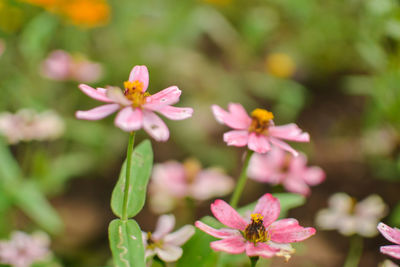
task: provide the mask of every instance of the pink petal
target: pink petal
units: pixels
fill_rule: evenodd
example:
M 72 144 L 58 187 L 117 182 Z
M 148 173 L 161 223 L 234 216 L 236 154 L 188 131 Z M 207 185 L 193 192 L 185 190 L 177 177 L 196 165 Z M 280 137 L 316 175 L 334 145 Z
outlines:
M 184 108 L 169 106 L 164 106 L 166 107 L 164 107 L 158 110 L 156 110 L 169 119 L 174 120 L 181 120 L 186 119 L 192 116 L 193 112 L 193 109 L 191 108 Z
M 79 119 L 92 120 L 98 120 L 103 118 L 113 113 L 119 109 L 121 107 L 117 104 L 107 104 L 92 109 L 87 111 L 77 111 L 75 116 Z
M 387 225 L 381 222 L 380 222 L 377 227 L 378 229 L 385 238 L 390 241 L 397 244 L 400 244 L 400 229 L 390 227 Z
M 240 232 L 236 230 L 230 229 L 215 229 L 207 225 L 200 221 L 196 221 L 195 224 L 196 227 L 208 234 L 212 236 L 218 238 L 222 238 L 220 239 L 236 236 L 241 236 Z
M 165 244 L 161 246 L 163 247 L 156 247 L 156 250 L 155 248 L 158 257 L 165 262 L 172 262 L 176 261 L 182 256 L 183 252 L 182 248 L 181 248 L 177 246 L 166 244 Z
M 254 210 L 253 213 L 261 214 L 264 218 L 263 219 L 264 225 L 266 228 L 279 217 L 280 209 L 280 205 L 279 200 L 271 195 L 271 194 L 267 193 L 262 196 L 258 201 Z
M 190 195 L 195 199 L 200 200 L 204 200 L 212 198 L 218 196 L 222 196 L 227 194 L 231 192 L 234 186 L 234 183 L 232 178 L 226 175 L 219 171 L 210 169 L 202 171 L 196 176 L 195 181 L 191 184 L 190 189 Z
M 309 142 L 309 134 L 305 132 L 302 132 L 302 131 L 296 124 L 292 123 L 290 124 L 279 126 L 273 126 L 268 129 L 268 131 L 269 135 L 277 138 L 300 142 Z
M 147 133 L 151 136 L 157 141 L 164 141 L 168 140 L 169 136 L 169 132 L 168 128 L 164 122 L 154 113 L 149 111 L 143 111 L 143 127 Z
M 285 188 L 289 191 L 294 193 L 298 193 L 302 195 L 307 196 L 310 194 L 310 190 L 306 182 L 300 178 L 299 177 L 289 176 L 283 181 L 283 183 Z
M 175 219 L 174 215 L 170 215 L 172 214 L 168 215 L 164 215 L 160 216 L 158 220 L 156 225 L 155 230 L 152 235 L 153 240 L 160 240 L 164 238 L 164 236 L 165 236 L 172 231 L 175 225 Z
M 123 130 L 128 132 L 132 131 L 136 131 L 142 127 L 143 119 L 143 115 L 141 110 L 136 108 L 133 108 L 129 106 L 130 107 L 126 107 L 119 112 L 115 119 L 115 125 Z
M 230 113 L 224 110 L 220 107 L 216 105 L 212 105 L 212 110 L 215 117 L 217 121 L 230 127 L 234 129 L 241 130 L 247 130 L 249 127 L 251 123 L 251 119 L 240 104 L 229 104 L 229 109 Z
M 146 98 L 146 102 L 144 105 L 145 108 L 153 110 L 158 110 L 163 107 L 165 106 L 172 105 L 178 102 L 181 94 L 181 90 L 176 86 L 171 86 L 157 93 Z
M 143 92 L 147 90 L 149 82 L 149 74 L 146 66 L 143 65 L 141 66 L 136 65 L 131 71 L 129 77 L 129 81 L 132 82 L 136 81 L 136 80 L 142 83 L 143 83 Z
M 122 91 L 119 87 L 106 87 L 109 89 L 98 88 L 98 90 L 104 90 L 107 97 L 109 99 L 115 103 L 117 103 L 121 105 L 122 106 L 127 106 L 132 104 L 132 102 L 125 97 Z
M 195 228 L 191 225 L 186 225 L 174 232 L 165 236 L 164 241 L 166 243 L 171 244 L 176 246 L 180 246 L 184 244 L 188 240 L 192 237 L 195 232 Z
M 252 133 L 249 135 L 248 144 L 249 149 L 261 154 L 268 152 L 271 148 L 269 143 L 267 137 L 263 135 L 254 133 Z
M 229 227 L 243 231 L 246 227 L 247 226 L 247 222 L 228 204 L 225 201 L 218 199 L 211 204 L 211 210 L 213 214 L 220 222 Z
M 286 143 L 278 139 L 271 137 L 269 137 L 270 142 L 276 146 L 293 154 L 294 157 L 298 156 L 298 152 L 295 150 L 290 146 Z
M 398 245 L 393 245 L 389 246 L 381 246 L 380 248 L 380 252 L 384 254 L 388 255 L 397 259 L 400 259 L 400 246 Z
M 305 173 L 303 175 L 304 179 L 308 185 L 317 185 L 324 181 L 326 176 L 324 171 L 321 168 L 317 167 L 313 166 L 315 167 L 310 167 L 306 169 Z
M 274 148 L 269 153 L 263 154 L 254 153 L 250 161 L 248 169 L 248 174 L 249 178 L 260 182 L 264 182 L 273 184 L 277 184 L 281 183 L 286 176 L 286 174 L 282 173 L 282 168 L 285 158 L 286 152 L 280 149 Z
M 78 86 L 81 91 L 90 97 L 96 100 L 109 103 L 110 103 L 114 102 L 108 98 L 107 97 L 104 91 L 97 89 L 99 90 L 96 90 L 93 88 L 89 86 L 84 84 L 81 84 Z
M 239 254 L 244 252 L 245 250 L 245 241 L 243 237 L 241 236 L 234 236 L 236 237 L 232 237 L 216 241 L 210 243 L 211 248 L 216 251 L 221 251 L 232 254 Z
M 269 232 L 272 241 L 280 243 L 289 243 L 302 241 L 308 238 L 316 233 L 316 231 L 314 228 L 310 227 L 305 228 L 299 225 L 297 220 L 293 219 L 283 219 L 273 223 L 270 227 Z
M 250 242 L 247 242 L 246 245 L 246 254 L 250 257 L 254 257 L 259 256 L 265 258 L 270 258 L 274 256 L 278 251 L 279 253 L 279 249 L 275 249 L 271 247 L 265 243 L 258 243 L 254 244 Z
M 223 137 L 223 139 L 227 144 L 229 146 L 235 146 L 239 147 L 246 146 L 248 141 L 248 133 L 247 131 L 243 131 L 233 130 L 235 131 L 230 131 L 225 133 Z
M 152 175 L 152 184 L 155 184 L 162 188 L 164 192 L 170 194 L 175 197 L 181 198 L 186 196 L 188 192 L 188 187 L 186 179 L 186 175 L 185 170 L 182 164 L 174 161 L 170 161 L 160 164 L 155 164 Z

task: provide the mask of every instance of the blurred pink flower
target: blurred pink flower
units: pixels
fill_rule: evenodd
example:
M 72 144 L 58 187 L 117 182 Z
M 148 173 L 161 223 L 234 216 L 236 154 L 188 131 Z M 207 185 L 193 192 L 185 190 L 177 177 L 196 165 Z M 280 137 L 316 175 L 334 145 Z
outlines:
M 151 208 L 156 212 L 161 213 L 170 211 L 180 200 L 187 197 L 201 201 L 219 196 L 224 196 L 232 191 L 234 184 L 233 179 L 223 173 L 220 169 L 212 168 L 202 170 L 200 162 L 193 159 L 188 159 L 182 164 L 175 161 L 169 161 L 162 164 L 156 164 L 153 169 L 152 180 L 150 186 L 150 194 L 153 196 L 150 198 Z
M 274 185 L 278 184 L 282 184 L 288 191 L 305 195 L 309 195 L 311 191 L 310 190 L 309 185 L 316 185 L 321 183 L 325 178 L 325 172 L 320 168 L 315 166 L 307 167 L 307 158 L 303 153 L 295 157 L 278 148 L 273 148 L 268 154 L 254 154 L 251 159 L 248 169 L 248 176 L 252 179 L 261 182 L 269 183 Z
M 211 242 L 210 247 L 216 251 L 222 251 L 232 254 L 239 254 L 245 252 L 250 257 L 254 257 L 258 256 L 266 258 L 270 258 L 274 256 L 282 256 L 289 259 L 294 250 L 291 246 L 290 243 L 303 241 L 316 233 L 315 229 L 311 227 L 305 228 L 299 225 L 297 220 L 293 219 L 284 219 L 276 221 L 278 219 L 280 211 L 280 204 L 278 199 L 269 194 L 265 194 L 259 199 L 251 216 L 251 220 L 245 220 L 228 204 L 222 200 L 216 200 L 211 206 L 211 210 L 215 217 L 222 223 L 231 228 L 215 229 L 199 221 L 194 224 L 200 229 L 206 233 L 222 240 Z
M 329 198 L 329 208 L 318 211 L 316 218 L 316 223 L 321 229 L 332 230 L 336 229 L 342 234 L 347 236 L 355 234 L 358 234 L 365 237 L 374 237 L 377 233 L 376 226 L 381 218 L 385 216 L 387 212 L 387 207 L 379 195 L 371 195 L 357 203 L 355 199 L 344 193 L 336 193 Z
M 11 240 L 7 241 L 0 241 L 0 262 L 4 264 L 8 264 L 15 267 L 30 267 L 33 263 L 44 260 L 50 255 L 49 246 L 49 239 L 47 235 L 43 233 L 34 233 L 33 235 L 29 235 L 23 232 L 16 231 L 11 234 Z
M 240 147 L 246 146 L 250 149 L 258 153 L 267 153 L 271 148 L 271 144 L 290 152 L 297 157 L 297 153 L 293 148 L 283 141 L 281 139 L 299 142 L 309 142 L 309 135 L 301 130 L 295 123 L 279 126 L 275 126 L 273 120 L 274 117 L 272 113 L 263 109 L 256 109 L 251 113 L 251 117 L 248 116 L 242 105 L 235 103 L 229 103 L 227 112 L 217 105 L 212 105 L 212 110 L 217 121 L 234 129 L 233 131 L 226 132 L 223 137 L 225 142 L 229 145 Z
M 162 260 L 166 262 L 172 262 L 176 261 L 181 257 L 183 252 L 181 246 L 189 240 L 195 232 L 194 226 L 190 225 L 186 225 L 181 228 L 175 232 L 171 233 L 175 225 L 175 217 L 172 215 L 162 215 L 158 219 L 154 233 L 148 232 L 149 233 L 142 232 L 142 236 L 143 242 L 145 249 L 145 258 L 149 258 L 156 255 Z
M 64 81 L 68 80 L 72 80 L 80 82 L 95 82 L 101 78 L 103 71 L 102 66 L 98 63 L 90 61 L 81 55 L 72 55 L 65 51 L 61 50 L 56 50 L 51 52 L 47 58 L 43 62 L 41 68 L 41 74 L 45 77 L 53 80 Z
M 37 141 L 52 140 L 58 138 L 64 133 L 65 125 L 61 117 L 53 111 L 50 110 L 39 113 L 31 109 L 23 109 L 14 114 L 8 112 L 0 113 L 0 134 L 6 137 L 8 143 L 15 144 L 21 141 L 26 141 L 39 140 Z
M 400 229 L 394 228 L 392 228 L 385 224 L 381 222 L 380 221 L 377 228 L 384 237 L 388 240 L 398 245 L 382 246 L 380 248 L 380 252 L 384 254 L 388 255 L 397 259 L 400 259 Z
M 174 86 L 169 87 L 151 96 L 147 91 L 149 80 L 148 70 L 146 66 L 135 66 L 130 73 L 129 80 L 124 83 L 125 89 L 123 93 L 118 87 L 99 88 L 95 89 L 87 85 L 83 84 L 79 85 L 80 89 L 91 98 L 108 103 L 87 111 L 77 111 L 75 116 L 79 119 L 94 120 L 101 119 L 119 110 L 120 110 L 115 120 L 115 125 L 125 131 L 129 132 L 138 130 L 142 128 L 157 141 L 166 141 L 169 137 L 169 131 L 166 125 L 154 112 L 158 112 L 170 119 L 175 120 L 182 120 L 191 117 L 193 112 L 193 108 L 180 108 L 171 106 L 179 101 L 181 91 L 178 87 Z

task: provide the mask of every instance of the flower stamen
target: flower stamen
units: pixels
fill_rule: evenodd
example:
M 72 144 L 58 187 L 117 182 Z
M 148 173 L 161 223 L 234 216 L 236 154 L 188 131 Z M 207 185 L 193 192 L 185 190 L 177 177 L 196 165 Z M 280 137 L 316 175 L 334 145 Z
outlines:
M 151 95 L 147 92 L 143 92 L 143 83 L 137 80 L 136 80 L 132 82 L 130 81 L 125 81 L 124 84 L 125 89 L 124 94 L 126 98 L 132 102 L 132 106 L 135 108 L 139 108 L 144 104 L 146 103 L 146 98 Z
M 244 233 L 244 237 L 249 241 L 254 243 L 255 244 L 259 242 L 265 242 L 269 240 L 270 238 L 263 224 L 263 217 L 261 214 L 255 213 L 257 214 L 251 214 L 251 223 L 245 228 Z
M 251 114 L 252 121 L 250 126 L 249 128 L 249 132 L 253 132 L 266 135 L 268 130 L 268 127 L 272 125 L 272 121 L 274 117 L 273 113 L 266 110 L 257 108 Z

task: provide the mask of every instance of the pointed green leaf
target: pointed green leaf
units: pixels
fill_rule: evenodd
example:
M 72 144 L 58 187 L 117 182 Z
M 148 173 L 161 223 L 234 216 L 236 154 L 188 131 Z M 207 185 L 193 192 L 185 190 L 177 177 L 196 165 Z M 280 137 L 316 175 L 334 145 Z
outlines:
M 123 221 L 119 219 L 115 219 L 110 223 L 109 228 L 109 235 L 110 247 L 112 252 L 114 263 L 116 267 L 146 267 L 145 259 L 144 248 L 142 241 L 142 233 L 139 226 L 136 221 L 132 220 Z
M 145 202 L 147 187 L 153 164 L 153 154 L 150 140 L 145 140 L 133 150 L 131 160 L 131 165 L 130 184 L 127 209 L 127 213 L 128 217 L 132 217 L 139 213 L 143 207 Z M 119 179 L 112 193 L 111 207 L 115 215 L 122 218 L 122 212 L 126 169 L 126 160 L 121 169 Z

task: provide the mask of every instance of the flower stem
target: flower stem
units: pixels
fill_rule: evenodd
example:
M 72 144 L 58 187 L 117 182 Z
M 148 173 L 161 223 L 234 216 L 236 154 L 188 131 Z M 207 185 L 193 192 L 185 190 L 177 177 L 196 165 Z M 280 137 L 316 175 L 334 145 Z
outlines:
M 235 209 L 239 201 L 240 197 L 245 185 L 247 177 L 247 170 L 249 162 L 250 159 L 253 153 L 253 151 L 252 150 L 248 150 L 245 158 L 241 173 L 239 177 L 238 183 L 237 183 L 233 194 L 230 201 L 230 205 Z
M 359 264 L 360 259 L 362 255 L 363 247 L 363 239 L 360 235 L 355 235 L 351 237 L 350 243 L 350 247 L 348 255 L 345 262 L 343 266 L 346 267 L 357 267 Z
M 125 182 L 124 189 L 123 205 L 122 214 L 122 220 L 127 220 L 128 218 L 127 212 L 128 202 L 129 189 L 130 185 L 131 164 L 132 151 L 133 151 L 135 136 L 135 132 L 131 132 L 129 138 L 128 147 L 127 147 L 126 168 Z
M 251 267 L 255 267 L 259 259 L 259 257 L 257 256 L 255 257 L 250 257 L 251 265 Z

